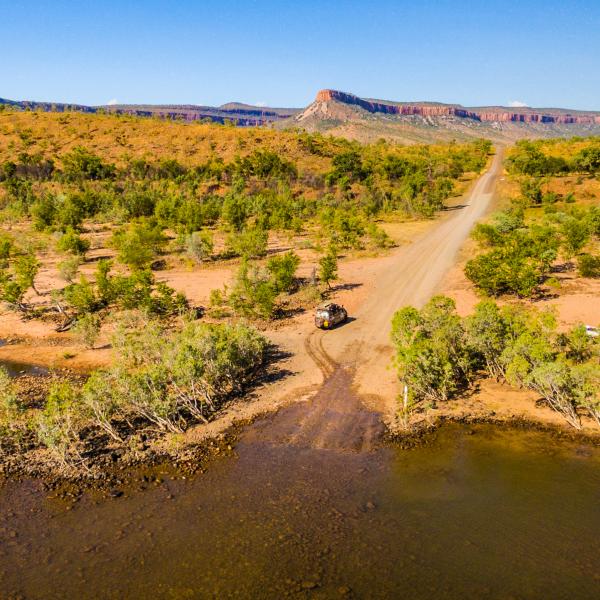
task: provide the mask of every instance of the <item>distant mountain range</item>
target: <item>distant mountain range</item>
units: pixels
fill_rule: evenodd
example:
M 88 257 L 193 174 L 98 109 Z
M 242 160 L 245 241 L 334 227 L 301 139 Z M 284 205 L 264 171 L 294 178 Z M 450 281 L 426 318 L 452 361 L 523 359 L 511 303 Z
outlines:
M 262 107 L 233 102 L 217 107 L 194 105 L 139 105 L 117 104 L 94 106 L 76 104 L 30 101 L 15 101 L 0 98 L 0 105 L 4 104 L 23 110 L 40 110 L 50 112 L 67 112 L 72 111 L 90 113 L 96 113 L 101 112 L 117 114 L 127 114 L 144 117 L 155 117 L 177 119 L 188 121 L 196 121 L 206 119 L 214 122 L 223 123 L 230 121 L 240 126 L 258 126 L 289 118 L 300 112 L 302 109 Z
M 262 107 L 233 102 L 216 107 L 192 105 L 130 105 L 122 104 L 98 106 L 44 102 L 0 100 L 0 104 L 6 104 L 21 110 L 99 112 L 177 119 L 188 121 L 208 120 L 221 123 L 229 121 L 239 126 L 257 126 L 266 125 L 282 128 L 293 127 L 310 131 L 319 131 L 363 141 L 371 141 L 382 137 L 406 143 L 460 140 L 484 137 L 500 142 L 510 142 L 523 137 L 562 137 L 600 135 L 600 112 L 570 110 L 557 108 L 501 107 L 465 107 L 460 105 L 431 102 L 400 102 L 363 98 L 341 91 L 326 89 L 318 92 L 313 103 L 304 109 Z

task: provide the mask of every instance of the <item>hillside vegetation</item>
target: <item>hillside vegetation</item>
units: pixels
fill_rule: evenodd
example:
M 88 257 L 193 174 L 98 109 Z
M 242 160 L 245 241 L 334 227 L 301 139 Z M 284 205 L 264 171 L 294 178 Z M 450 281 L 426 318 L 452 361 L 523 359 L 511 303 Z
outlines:
M 187 125 L 121 117 L 74 114 L 4 113 L 1 117 L 2 128 L 0 215 L 6 223 L 24 223 L 66 256 L 61 266 L 69 286 L 58 293 L 56 306 L 61 313 L 67 303 L 78 313 L 106 307 L 123 297 L 122 308 L 152 307 L 155 313 L 171 313 L 185 305 L 165 285 L 157 286 L 148 268 L 168 249 L 186 253 L 196 262 L 241 257 L 243 262 L 231 302 L 240 313 L 273 316 L 275 294 L 283 291 L 272 274 L 282 267 L 272 262 L 266 271 L 249 267 L 247 261 L 266 257 L 269 231 L 286 231 L 290 234 L 313 230 L 332 258 L 340 249 L 390 245 L 388 237 L 373 221 L 385 214 L 431 217 L 455 191 L 455 183 L 467 172 L 477 172 L 485 165 L 490 146 L 483 141 L 462 145 L 401 147 L 383 142 L 368 146 L 323 136 L 204 125 Z M 0 275 L 0 297 L 22 311 L 28 308 L 22 300 L 28 288 L 33 288 L 38 258 L 23 238 L 3 236 L 4 269 Z M 115 250 L 117 261 L 129 269 L 129 277 L 110 277 L 111 265 L 100 262 L 94 280 L 106 282 L 102 290 L 83 278 L 76 284 L 77 262 L 83 262 L 91 242 L 85 237 L 91 222 L 110 224 L 113 233 L 107 244 Z M 215 252 L 214 233 L 226 236 L 220 252 Z M 292 268 L 297 262 L 291 254 L 284 268 Z
M 487 162 L 491 144 L 481 140 L 467 144 L 404 147 L 382 141 L 368 146 L 326 136 L 203 124 L 188 124 L 122 116 L 4 111 L 0 115 L 0 301 L 24 318 L 53 322 L 60 331 L 70 330 L 84 346 L 93 349 L 102 333 L 118 354 L 115 367 L 96 371 L 85 385 L 61 383 L 52 386 L 45 398 L 31 404 L 5 376 L 0 384 L 2 451 L 28 453 L 47 448 L 58 467 L 93 463 L 100 447 L 127 447 L 144 430 L 154 436 L 184 431 L 192 424 L 211 420 L 221 405 L 239 395 L 260 376 L 266 365 L 268 343 L 246 322 L 253 321 L 265 329 L 273 319 L 286 316 L 290 298 L 297 297 L 293 310 L 315 303 L 327 294 L 336 277 L 339 254 L 360 249 L 384 250 L 393 243 L 378 223 L 385 219 L 431 219 Z M 231 286 L 211 290 L 209 307 L 194 306 L 182 291 L 175 290 L 161 277 L 167 261 L 186 261 L 191 279 L 193 271 L 222 263 L 236 269 Z M 307 246 L 315 250 L 318 267 L 309 280 L 298 278 L 299 252 Z M 41 268 L 51 283 L 42 294 L 36 284 Z M 269 243 L 276 236 L 287 238 L 288 246 L 274 251 Z
M 478 247 L 476 255 L 465 264 L 465 275 L 485 299 L 474 306 L 474 314 L 461 318 L 452 299 L 441 296 L 434 298 L 422 311 L 407 307 L 395 314 L 393 332 L 399 377 L 410 388 L 409 399 L 399 410 L 407 424 L 410 412 L 427 404 L 443 402 L 470 388 L 484 375 L 535 392 L 544 404 L 556 411 L 574 428 L 580 429 L 583 423 L 600 424 L 600 344 L 597 333 L 587 331 L 585 325 L 598 326 L 598 321 L 565 326 L 559 324 L 559 311 L 543 304 L 594 285 L 600 273 L 600 138 L 575 139 L 566 140 L 521 141 L 507 151 L 505 165 L 507 176 L 501 188 L 501 209 L 473 229 L 472 236 Z

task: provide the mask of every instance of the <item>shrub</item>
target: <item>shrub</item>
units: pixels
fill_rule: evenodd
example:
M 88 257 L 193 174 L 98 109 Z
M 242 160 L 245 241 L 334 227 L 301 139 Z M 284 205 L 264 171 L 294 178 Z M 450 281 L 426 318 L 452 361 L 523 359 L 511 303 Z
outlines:
M 79 403 L 77 402 L 74 388 L 69 383 L 56 383 L 50 389 L 44 410 L 38 417 L 36 425 L 37 436 L 41 443 L 47 447 L 59 461 L 62 467 L 72 466 L 83 459 L 77 447 L 78 435 L 81 425 L 82 416 Z
M 80 256 L 74 255 L 76 256 L 71 256 L 57 264 L 60 277 L 68 283 L 72 283 L 76 276 L 82 261 Z
M 72 283 L 63 290 L 62 294 L 66 302 L 80 315 L 98 310 L 100 306 L 99 302 L 93 286 L 82 274 L 79 283 Z
M 476 228 L 476 235 L 481 242 L 487 238 L 493 249 L 468 261 L 465 267 L 465 273 L 478 289 L 491 296 L 498 296 L 505 293 L 512 293 L 522 297 L 529 297 L 535 294 L 544 276 L 548 274 L 552 261 L 556 258 L 558 241 L 549 227 L 531 227 L 525 230 L 519 229 L 502 234 L 490 225 Z
M 596 256 L 589 254 L 581 254 L 578 258 L 577 262 L 579 274 L 583 277 L 596 278 L 600 277 L 600 256 Z
M 460 317 L 456 314 L 454 302 L 450 299 L 442 296 L 436 296 L 429 301 L 421 311 L 411 307 L 403 308 L 395 314 L 392 323 L 392 338 L 396 352 L 396 365 L 399 377 L 408 387 L 410 399 L 425 399 L 434 403 L 446 400 L 460 390 L 465 388 L 474 376 L 475 362 L 467 342 L 465 333 Z
M 10 376 L 4 367 L 0 366 L 0 426 L 5 427 L 10 427 L 13 423 L 20 415 L 23 409 Z
M 331 287 L 331 282 L 337 279 L 337 254 L 334 248 L 330 247 L 327 254 L 322 257 L 319 261 L 319 279 L 329 287 Z
M 228 253 L 247 258 L 257 258 L 265 256 L 267 252 L 268 238 L 268 231 L 257 227 L 254 227 L 245 229 L 241 232 L 229 235 L 226 245 Z
M 291 292 L 296 282 L 295 275 L 301 259 L 291 250 L 283 255 L 271 257 L 267 262 L 267 269 L 271 275 L 274 287 L 277 292 Z
M 148 221 L 140 221 L 129 225 L 114 232 L 110 244 L 117 250 L 117 254 L 119 261 L 135 270 L 141 270 L 147 267 L 153 260 L 158 252 L 162 250 L 167 240 L 159 226 Z
M 214 246 L 213 237 L 209 231 L 203 230 L 205 231 L 192 232 L 187 238 L 187 251 L 188 255 L 199 263 L 209 258 L 213 251 Z
M 0 232 L 0 261 L 8 261 L 14 249 L 14 245 L 12 240 L 9 236 L 5 234 Z
M 64 252 L 69 252 L 83 257 L 90 247 L 90 241 L 82 238 L 72 227 L 68 227 L 64 234 L 60 238 L 57 244 L 57 250 Z
M 56 219 L 57 211 L 56 198 L 50 194 L 45 194 L 36 200 L 31 207 L 30 212 L 33 219 L 34 228 L 40 231 L 52 228 Z
M 261 269 L 255 265 L 250 265 L 247 260 L 243 260 L 230 294 L 229 302 L 234 311 L 239 314 L 251 318 L 270 319 L 274 314 L 277 291 L 269 275 L 268 271 Z
M 582 220 L 572 217 L 567 217 L 561 225 L 560 230 L 562 238 L 562 246 L 566 257 L 571 258 L 577 254 L 589 242 L 590 236 L 589 224 Z
M 366 232 L 373 245 L 377 248 L 390 248 L 394 246 L 394 242 L 386 232 L 375 224 L 371 222 L 366 226 Z
M 87 313 L 78 317 L 78 318 L 73 328 L 73 332 L 83 345 L 92 350 L 99 336 L 101 324 L 100 318 L 95 314 Z
M 114 176 L 116 171 L 114 165 L 110 165 L 103 162 L 101 158 L 82 147 L 76 147 L 70 152 L 62 156 L 63 172 L 64 176 L 68 181 L 95 180 L 110 178 Z
M 455 313 L 453 300 L 437 296 L 421 310 L 408 307 L 397 312 L 392 322 L 392 337 L 396 351 L 396 362 L 400 379 L 409 386 L 412 402 L 428 399 L 434 402 L 446 399 L 468 386 L 478 370 L 482 368 L 491 376 L 505 379 L 510 383 L 534 390 L 573 427 L 580 428 L 580 412 L 584 411 L 600 424 L 600 367 L 598 362 L 599 346 L 597 340 L 589 337 L 582 325 L 564 334 L 557 334 L 555 317 L 550 313 L 509 306 L 501 307 L 491 301 L 485 301 L 477 305 L 473 314 L 462 321 Z
M 26 292 L 31 288 L 37 293 L 35 286 L 35 278 L 40 268 L 40 264 L 36 257 L 32 254 L 27 253 L 16 257 L 13 261 L 7 268 L 0 268 L 0 300 L 5 302 L 11 306 L 23 311 L 27 308 L 23 302 Z

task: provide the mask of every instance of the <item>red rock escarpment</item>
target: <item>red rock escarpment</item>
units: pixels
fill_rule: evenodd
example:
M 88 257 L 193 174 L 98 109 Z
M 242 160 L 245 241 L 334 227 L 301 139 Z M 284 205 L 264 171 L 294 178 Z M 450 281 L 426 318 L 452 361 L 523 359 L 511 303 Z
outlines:
M 521 112 L 504 109 L 495 110 L 466 108 L 454 105 L 435 105 L 400 103 L 394 104 L 380 101 L 366 100 L 352 94 L 328 89 L 318 91 L 315 101 L 320 103 L 335 101 L 360 107 L 372 113 L 381 113 L 393 115 L 415 115 L 425 117 L 438 117 L 442 116 L 466 118 L 486 122 L 509 122 L 555 124 L 600 124 L 600 114 L 572 114 L 560 112 L 537 112 L 533 109 L 524 110 Z

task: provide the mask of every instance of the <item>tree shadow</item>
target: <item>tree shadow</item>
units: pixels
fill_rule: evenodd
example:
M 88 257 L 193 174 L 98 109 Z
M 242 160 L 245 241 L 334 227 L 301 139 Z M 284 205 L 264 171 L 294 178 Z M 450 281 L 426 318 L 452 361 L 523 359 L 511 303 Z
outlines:
M 257 387 L 275 382 L 278 382 L 296 373 L 288 369 L 281 366 L 280 364 L 294 355 L 290 352 L 283 350 L 278 346 L 274 344 L 269 344 L 265 354 L 266 367 L 258 376 L 247 390 L 247 392 L 251 392 L 255 391 Z
M 450 206 L 446 206 L 442 208 L 442 212 L 449 212 L 463 209 L 467 207 L 469 205 L 465 204 L 456 204 L 458 205 Z
M 571 272 L 575 270 L 575 264 L 571 261 L 566 261 L 568 262 L 553 265 L 549 268 L 551 273 L 566 273 Z
M 364 285 L 361 283 L 344 283 L 333 286 L 327 290 L 326 289 L 326 294 L 335 292 L 340 291 L 353 290 Z

